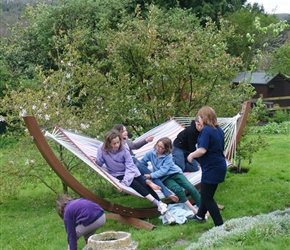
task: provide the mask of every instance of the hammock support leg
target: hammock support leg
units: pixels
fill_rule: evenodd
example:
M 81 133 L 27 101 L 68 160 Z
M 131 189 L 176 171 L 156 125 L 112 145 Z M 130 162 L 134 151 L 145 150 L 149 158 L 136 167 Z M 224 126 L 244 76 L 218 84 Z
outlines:
M 243 130 L 246 124 L 247 119 L 251 106 L 251 101 L 245 101 L 242 106 L 241 116 L 238 122 L 237 127 L 237 132 L 235 140 L 232 140 L 230 145 L 229 146 L 229 150 L 226 155 L 225 154 L 226 159 L 231 160 L 232 156 L 233 157 L 236 147 L 235 144 L 236 146 L 239 142 L 241 138 Z
M 138 229 L 142 228 L 148 231 L 150 231 L 157 227 L 156 226 L 152 224 L 141 219 L 130 217 L 123 216 L 118 214 L 106 214 L 107 219 L 112 219 L 116 221 L 118 221 L 126 225 L 133 226 Z

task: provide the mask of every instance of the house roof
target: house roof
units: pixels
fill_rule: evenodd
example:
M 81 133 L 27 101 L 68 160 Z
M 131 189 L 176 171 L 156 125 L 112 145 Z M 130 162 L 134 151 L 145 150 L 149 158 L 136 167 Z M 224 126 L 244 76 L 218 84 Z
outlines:
M 266 84 L 272 80 L 277 74 L 269 76 L 267 73 L 263 72 L 254 72 L 251 74 L 248 72 L 242 72 L 237 75 L 237 76 L 233 81 L 233 83 L 248 82 L 248 79 L 250 79 L 249 82 L 251 84 L 262 84 L 260 85 Z

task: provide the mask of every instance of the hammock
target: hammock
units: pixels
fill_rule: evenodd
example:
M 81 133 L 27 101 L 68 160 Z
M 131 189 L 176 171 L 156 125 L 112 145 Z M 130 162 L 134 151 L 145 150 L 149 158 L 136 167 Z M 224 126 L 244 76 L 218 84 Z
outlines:
M 142 218 L 152 218 L 159 214 L 156 207 L 157 206 L 141 208 L 127 207 L 107 200 L 90 191 L 77 180 L 71 174 L 63 165 L 56 156 L 47 142 L 34 116 L 24 116 L 24 121 L 35 144 L 42 155 L 54 172 L 73 190 L 81 196 L 93 201 L 103 207 L 103 209 L 110 213 L 106 215 L 107 217 L 131 226 L 148 230 L 152 230 L 156 227 Z M 98 146 L 101 142 L 95 139 L 65 130 L 56 127 L 53 133 L 46 132 L 47 136 L 54 139 L 67 148 L 95 170 L 107 180 L 120 190 L 140 196 L 136 191 L 130 188 L 120 187 L 119 182 L 115 178 L 111 176 L 103 169 L 96 165 L 91 157 L 96 155 Z M 180 123 L 173 119 L 151 130 L 136 140 L 137 141 L 142 139 L 150 135 L 154 134 L 156 140 L 162 136 L 168 136 L 173 140 L 176 136 L 184 127 Z M 243 105 L 240 120 L 239 118 L 237 134 L 233 142 L 239 142 L 250 108 L 251 101 L 246 101 Z M 186 173 L 188 179 L 190 179 L 193 184 L 196 185 L 200 182 L 201 173 L 200 171 L 192 173 Z M 135 151 L 137 158 L 141 159 L 145 152 L 153 148 L 154 142 L 146 145 L 140 149 Z M 227 148 L 232 147 L 231 143 L 229 143 Z M 228 158 L 230 159 L 232 155 L 229 153 Z M 158 195 L 162 196 L 161 191 Z
M 88 165 L 120 191 L 122 192 L 126 192 L 132 195 L 143 197 L 131 187 L 127 187 L 120 184 L 119 180 L 107 173 L 106 169 L 99 166 L 95 163 L 94 159 L 97 153 L 98 147 L 102 142 L 96 139 L 66 130 L 59 127 L 55 126 L 53 133 L 46 132 L 45 136 L 54 140 L 70 151 Z M 146 144 L 141 148 L 134 151 L 136 159 L 141 160 L 146 152 L 152 149 L 159 138 L 167 136 L 173 141 L 180 131 L 184 130 L 184 126 L 180 123 L 187 125 L 184 121 L 191 122 L 191 118 L 173 118 L 162 124 L 152 129 L 133 141 L 137 142 L 146 138 L 152 134 L 154 137 L 154 141 Z M 223 118 L 219 119 L 221 126 L 225 132 L 225 137 L 226 145 L 228 146 L 233 145 L 229 142 L 235 141 L 236 133 L 237 121 L 240 116 L 240 114 L 232 118 Z M 201 177 L 201 172 L 200 170 L 196 172 L 190 172 L 184 173 L 187 178 L 192 184 L 196 186 L 200 183 Z M 165 198 L 162 192 L 158 190 L 156 192 L 161 199 Z M 228 165 L 232 164 L 228 160 Z M 181 123 L 177 122 L 178 119 Z M 227 147 L 225 151 L 228 151 Z

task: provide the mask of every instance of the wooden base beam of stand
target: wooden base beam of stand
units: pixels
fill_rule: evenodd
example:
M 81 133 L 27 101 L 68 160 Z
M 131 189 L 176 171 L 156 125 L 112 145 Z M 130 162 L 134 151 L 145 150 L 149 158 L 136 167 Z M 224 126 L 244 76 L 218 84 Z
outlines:
M 156 226 L 152 224 L 141 219 L 136 218 L 132 217 L 128 217 L 117 214 L 106 214 L 106 218 L 108 219 L 112 219 L 116 221 L 118 221 L 126 225 L 132 226 L 139 229 L 139 228 L 146 229 L 144 230 L 150 231 L 157 227 Z

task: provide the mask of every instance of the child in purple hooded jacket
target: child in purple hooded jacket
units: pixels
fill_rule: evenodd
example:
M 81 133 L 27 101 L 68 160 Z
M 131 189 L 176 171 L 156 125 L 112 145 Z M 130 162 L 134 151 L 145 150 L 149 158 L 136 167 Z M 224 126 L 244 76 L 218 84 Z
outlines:
M 69 195 L 63 194 L 59 195 L 56 201 L 56 205 L 57 211 L 60 217 L 64 220 L 65 228 L 67 233 L 68 239 L 68 250 L 77 250 L 77 242 L 79 238 L 83 236 L 87 244 L 89 237 L 95 233 L 95 231 L 104 225 L 106 221 L 106 217 L 103 209 L 97 204 L 91 201 L 84 198 L 72 199 Z

